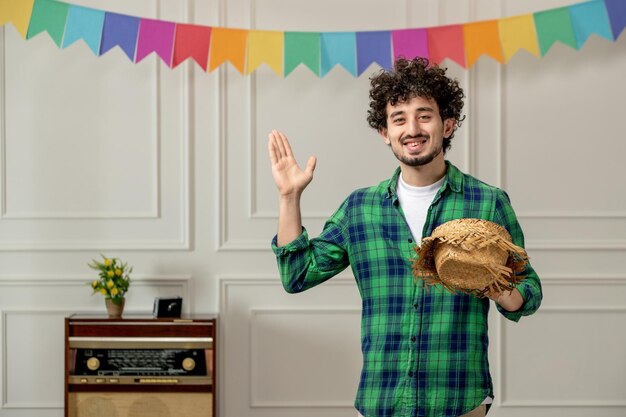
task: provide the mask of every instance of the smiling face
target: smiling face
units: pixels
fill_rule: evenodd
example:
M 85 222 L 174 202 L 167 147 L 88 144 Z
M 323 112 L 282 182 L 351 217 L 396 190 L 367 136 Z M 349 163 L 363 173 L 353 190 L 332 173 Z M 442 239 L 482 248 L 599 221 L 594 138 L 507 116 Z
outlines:
M 434 99 L 427 99 L 419 96 L 415 96 L 406 101 L 399 102 L 394 105 L 387 103 L 387 127 L 379 131 L 385 142 L 391 147 L 392 151 L 401 164 L 407 167 L 418 167 L 427 165 L 434 161 L 444 163 L 443 139 L 449 137 L 453 132 L 455 123 L 453 119 L 442 120 L 440 115 L 438 106 Z

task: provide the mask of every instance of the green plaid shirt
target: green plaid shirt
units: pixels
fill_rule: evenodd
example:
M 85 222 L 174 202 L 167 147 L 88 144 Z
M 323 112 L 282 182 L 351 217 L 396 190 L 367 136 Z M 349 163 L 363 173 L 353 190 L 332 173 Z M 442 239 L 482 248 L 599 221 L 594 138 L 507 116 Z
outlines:
M 494 396 L 488 361 L 488 331 L 487 320 L 490 301 L 465 294 L 451 294 L 443 290 L 433 289 L 428 291 L 413 282 L 410 259 L 414 256 L 414 242 L 398 201 L 396 187 L 400 171 L 398 167 L 392 178 L 373 187 L 358 190 L 352 193 L 326 223 L 320 237 L 309 239 L 306 230 L 295 240 L 282 247 L 276 247 L 276 236 L 272 243 L 284 288 L 291 293 L 301 292 L 325 281 L 351 265 L 362 300 L 361 336 L 363 365 L 355 406 L 366 417 L 458 416 L 468 412 L 482 403 L 487 396 Z M 434 228 L 447 221 L 460 218 L 480 218 L 498 223 L 509 231 L 515 244 L 524 247 L 523 234 L 506 193 L 459 171 L 455 166 L 447 162 L 446 178 L 429 209 L 422 236 L 429 236 Z M 525 302 L 519 311 L 507 312 L 498 306 L 498 310 L 513 322 L 538 310 L 542 297 L 540 280 L 529 264 L 524 274 L 528 277 L 517 286 Z

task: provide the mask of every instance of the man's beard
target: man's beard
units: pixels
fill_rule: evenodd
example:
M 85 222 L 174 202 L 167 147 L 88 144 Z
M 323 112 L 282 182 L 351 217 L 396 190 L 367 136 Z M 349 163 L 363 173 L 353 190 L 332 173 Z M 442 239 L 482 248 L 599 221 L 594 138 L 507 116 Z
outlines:
M 411 157 L 396 153 L 395 149 L 392 146 L 392 150 L 397 159 L 404 164 L 408 166 L 414 167 L 423 166 L 428 164 L 434 160 L 443 150 L 443 146 L 441 143 L 437 148 L 433 149 L 431 153 L 421 156 Z M 424 136 L 418 136 L 423 138 L 430 139 L 428 137 Z M 401 144 L 404 141 L 400 141 Z

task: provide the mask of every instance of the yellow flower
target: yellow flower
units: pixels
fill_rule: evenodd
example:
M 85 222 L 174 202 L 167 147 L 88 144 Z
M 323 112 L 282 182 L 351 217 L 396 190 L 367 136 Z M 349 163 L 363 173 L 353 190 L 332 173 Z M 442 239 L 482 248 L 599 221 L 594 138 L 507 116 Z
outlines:
M 107 276 L 111 278 L 114 276 L 114 272 L 112 271 L 107 271 Z
M 112 280 L 108 280 L 106 284 L 108 288 L 112 288 L 114 285 L 114 284 Z
M 96 280 L 94 280 L 91 285 L 93 286 L 91 287 L 95 289 L 98 285 L 98 281 Z
M 102 295 L 106 295 L 107 293 L 106 289 L 105 288 L 101 288 L 100 291 L 100 292 Z
M 118 268 L 116 269 L 115 270 L 115 275 L 120 276 L 122 275 L 122 270 Z
M 111 291 L 111 295 L 114 296 L 118 294 L 119 292 L 117 288 L 112 288 Z
M 109 266 L 111 265 L 111 260 L 107 258 L 105 258 L 104 261 L 104 265 L 108 267 Z

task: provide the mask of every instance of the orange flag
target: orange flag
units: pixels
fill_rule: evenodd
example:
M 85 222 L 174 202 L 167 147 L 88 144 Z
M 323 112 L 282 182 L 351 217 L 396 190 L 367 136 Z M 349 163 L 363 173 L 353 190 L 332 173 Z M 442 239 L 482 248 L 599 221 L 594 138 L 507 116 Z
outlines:
M 539 50 L 534 20 L 532 13 L 531 14 L 499 19 L 499 28 L 500 36 L 505 62 L 509 61 L 515 54 L 518 50 L 522 48 L 527 50 L 534 55 L 539 57 Z
M 226 61 L 230 61 L 233 66 L 243 75 L 245 67 L 246 49 L 248 30 L 213 27 L 211 35 L 211 46 L 209 62 L 209 71 L 212 71 Z
M 282 76 L 284 40 L 283 32 L 273 31 L 258 31 L 254 30 L 249 32 L 248 39 L 248 51 L 247 74 L 252 73 L 261 63 L 266 63 L 277 75 Z
M 467 63 L 468 68 L 472 66 L 483 54 L 487 54 L 501 63 L 503 62 L 503 57 L 500 45 L 499 33 L 497 20 L 490 20 L 481 22 L 471 23 L 463 25 L 463 29 L 465 42 L 465 47 Z
M 34 4 L 34 0 L 22 0 L 18 1 L 0 1 L 0 25 L 3 25 L 10 21 L 25 40 L 26 37 Z

